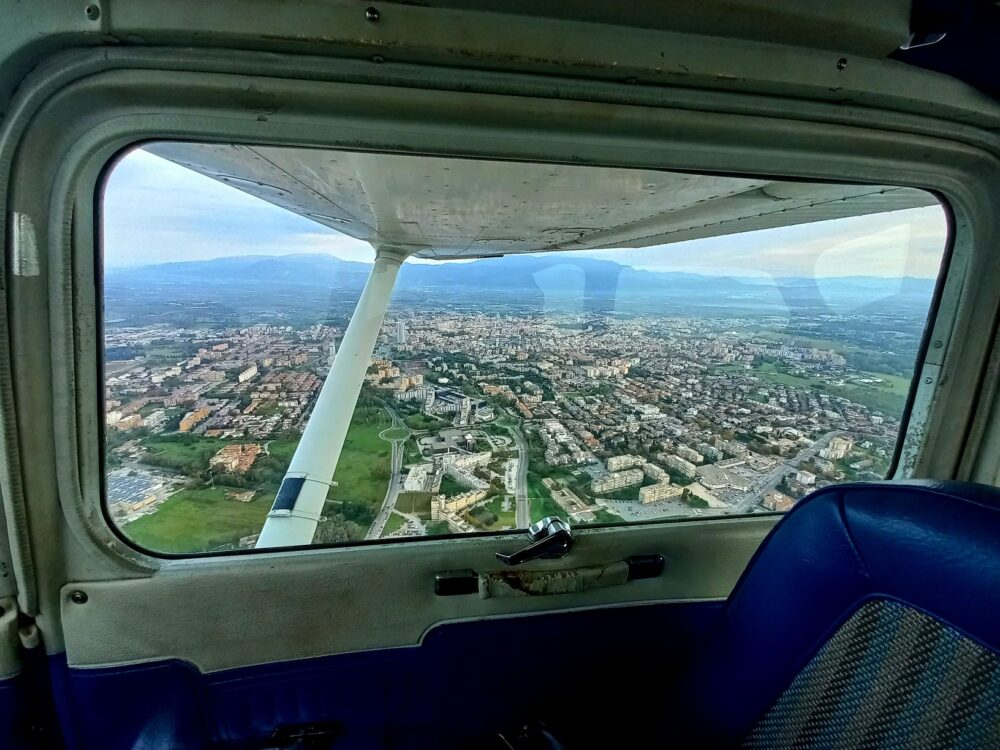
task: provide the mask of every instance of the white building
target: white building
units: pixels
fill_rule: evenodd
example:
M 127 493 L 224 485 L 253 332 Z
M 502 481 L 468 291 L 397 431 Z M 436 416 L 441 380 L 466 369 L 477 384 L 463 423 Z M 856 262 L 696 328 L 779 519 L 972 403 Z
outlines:
M 645 463 L 645 459 L 637 456 L 625 454 L 627 455 L 613 456 L 608 458 L 606 464 L 609 472 L 616 472 L 635 467 L 640 467 Z
M 798 470 L 795 476 L 796 481 L 805 486 L 814 486 L 817 477 L 812 473 L 804 470 Z
M 641 503 L 648 504 L 681 496 L 683 492 L 682 487 L 665 482 L 639 488 L 639 499 Z
M 658 458 L 665 467 L 672 469 L 685 476 L 692 478 L 696 476 L 697 472 L 697 467 L 692 463 L 684 459 L 677 455 L 664 453 L 659 455 Z
M 681 445 L 675 449 L 676 455 L 694 464 L 701 464 L 704 460 L 704 456 L 700 453 L 687 446 Z
M 592 485 L 592 491 L 596 493 L 612 492 L 632 486 L 641 484 L 643 477 L 643 472 L 638 469 L 632 468 L 624 471 L 616 472 L 594 478 Z
M 255 377 L 258 373 L 258 366 L 254 363 L 239 373 L 238 378 L 238 383 L 244 383 Z

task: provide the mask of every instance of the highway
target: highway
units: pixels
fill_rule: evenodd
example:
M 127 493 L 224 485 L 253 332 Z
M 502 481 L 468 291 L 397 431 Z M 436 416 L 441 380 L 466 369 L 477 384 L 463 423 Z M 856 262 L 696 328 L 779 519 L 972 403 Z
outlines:
M 400 488 L 400 475 L 403 459 L 403 447 L 411 432 L 391 408 L 385 407 L 392 420 L 391 426 L 382 431 L 378 437 L 391 443 L 390 477 L 385 497 L 380 509 L 366 535 L 366 539 L 376 539 L 380 537 L 396 503 Z M 386 438 L 386 433 L 393 430 L 403 430 L 407 434 L 401 438 Z

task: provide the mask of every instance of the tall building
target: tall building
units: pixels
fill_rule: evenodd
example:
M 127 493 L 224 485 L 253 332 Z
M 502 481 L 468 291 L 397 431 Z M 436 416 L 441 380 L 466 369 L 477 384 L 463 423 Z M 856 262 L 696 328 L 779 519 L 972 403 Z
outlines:
M 853 441 L 849 438 L 839 436 L 832 439 L 827 447 L 819 451 L 819 454 L 822 458 L 830 460 L 839 460 L 844 459 L 853 448 Z
M 462 399 L 457 424 L 462 425 L 468 425 L 471 420 L 473 404 L 472 399 L 467 397 Z
M 258 374 L 258 368 L 255 362 L 238 374 L 238 383 L 244 383 L 252 379 Z
M 401 320 L 396 322 L 395 339 L 396 339 L 395 343 L 401 346 L 407 344 L 407 336 L 405 322 Z

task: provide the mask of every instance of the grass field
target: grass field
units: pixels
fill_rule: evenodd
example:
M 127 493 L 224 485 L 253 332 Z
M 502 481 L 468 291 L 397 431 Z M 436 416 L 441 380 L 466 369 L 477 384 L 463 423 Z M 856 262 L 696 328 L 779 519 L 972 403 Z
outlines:
M 899 393 L 905 396 L 908 392 L 912 382 L 911 378 L 885 373 L 860 371 L 860 375 L 879 379 L 883 382 L 871 385 L 872 388 Z
M 242 537 L 260 531 L 271 505 L 271 497 L 260 492 L 250 503 L 243 503 L 227 497 L 228 488 L 215 487 L 192 490 L 182 490 L 167 499 L 154 514 L 140 518 L 125 526 L 123 530 L 127 537 L 145 548 L 159 552 L 179 553 L 207 551 L 226 544 L 234 544 Z
M 405 451 L 404 462 L 411 462 L 420 461 L 422 458 L 420 451 L 414 439 L 410 439 L 405 444 L 404 453 Z
M 226 489 L 221 487 L 183 490 L 165 500 L 156 512 L 128 524 L 122 531 L 140 545 L 156 551 L 177 553 L 204 551 L 235 542 L 241 537 L 260 531 L 277 489 L 276 480 L 274 485 L 261 486 L 254 500 L 245 504 L 225 497 Z M 339 486 L 331 489 L 329 499 L 361 503 L 374 510 L 379 507 L 385 495 L 390 464 L 390 444 L 377 436 L 390 423 L 384 415 L 369 422 L 358 420 L 351 423 L 335 476 Z M 153 455 L 164 457 L 181 470 L 195 474 L 208 466 L 208 460 L 227 441 L 191 435 L 179 441 L 151 438 L 144 443 Z M 269 454 L 287 468 L 299 440 L 285 438 L 268 441 Z
M 489 527 L 492 530 L 499 530 L 507 527 L 512 529 L 516 528 L 516 518 L 515 503 L 512 498 L 509 503 L 510 510 L 506 511 L 502 510 L 503 504 L 503 497 L 497 497 L 492 500 L 483 506 L 497 517 L 497 521 Z
M 858 372 L 861 376 L 881 379 L 880 383 L 849 385 L 838 387 L 829 385 L 817 378 L 810 376 L 802 377 L 785 372 L 772 362 L 766 362 L 754 367 L 751 372 L 765 382 L 778 385 L 808 389 L 818 393 L 826 393 L 832 396 L 843 397 L 874 410 L 881 411 L 898 418 L 902 413 L 910 386 L 910 379 L 904 377 L 878 372 Z M 719 373 L 736 373 L 745 372 L 740 365 L 719 365 L 714 370 Z
M 142 351 L 148 358 L 159 358 L 175 360 L 188 356 L 182 346 L 168 344 L 164 345 L 148 346 Z
M 431 493 L 421 492 L 406 492 L 398 494 L 395 508 L 401 512 L 413 514 L 424 520 L 430 519 Z
M 542 477 L 529 469 L 527 477 L 527 492 L 529 503 L 530 520 L 534 522 L 548 516 L 557 516 L 564 519 L 569 517 L 564 508 L 553 499 L 550 492 L 542 483 Z
M 804 347 L 809 347 L 822 350 L 831 350 L 841 354 L 847 351 L 859 349 L 858 347 L 836 340 L 803 336 L 794 336 L 787 334 L 770 331 L 758 331 L 756 335 L 757 337 L 775 341 L 786 342 L 795 346 Z
M 397 513 L 391 513 L 385 525 L 382 535 L 383 537 L 388 536 L 399 529 L 404 525 L 406 519 Z
M 378 419 L 367 423 L 359 421 L 352 421 L 334 477 L 337 486 L 330 489 L 328 500 L 362 503 L 374 508 L 380 507 L 387 491 L 391 449 L 390 444 L 379 438 L 379 433 L 387 427 L 390 421 L 380 409 Z
M 594 518 L 590 523 L 598 524 L 623 523 L 624 521 L 621 517 L 603 508 L 597 508 L 593 510 Z
M 265 441 L 269 455 L 282 462 L 285 467 L 289 464 L 299 441 L 298 438 L 284 438 Z
M 422 413 L 405 416 L 403 420 L 406 425 L 413 430 L 418 430 L 437 429 L 445 424 L 445 422 L 435 417 L 432 417 Z
M 816 388 L 822 385 L 817 379 L 808 376 L 802 377 L 781 371 L 774 363 L 766 362 L 753 369 L 754 374 L 758 377 L 770 383 L 806 388 Z
M 457 482 L 449 476 L 444 476 L 441 481 L 440 488 L 440 493 L 449 496 L 461 495 L 471 489 Z
M 208 468 L 210 458 L 227 443 L 219 439 L 197 435 L 180 436 L 176 439 L 151 437 L 142 442 L 149 455 L 151 464 L 155 464 L 162 460 L 163 464 L 193 474 Z

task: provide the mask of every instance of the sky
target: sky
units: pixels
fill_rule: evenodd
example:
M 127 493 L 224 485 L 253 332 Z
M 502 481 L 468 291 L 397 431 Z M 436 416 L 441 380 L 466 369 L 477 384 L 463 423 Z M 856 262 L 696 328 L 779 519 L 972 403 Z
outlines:
M 127 154 L 112 171 L 106 186 L 104 204 L 104 255 L 109 268 L 249 255 L 328 254 L 347 260 L 370 262 L 375 255 L 369 244 L 342 234 L 140 149 Z M 943 209 L 933 206 L 889 213 L 794 226 L 638 249 L 615 249 L 568 253 L 611 260 L 637 268 L 658 271 L 680 271 L 710 275 L 779 277 L 796 276 L 833 277 L 839 276 L 936 277 L 948 233 Z

